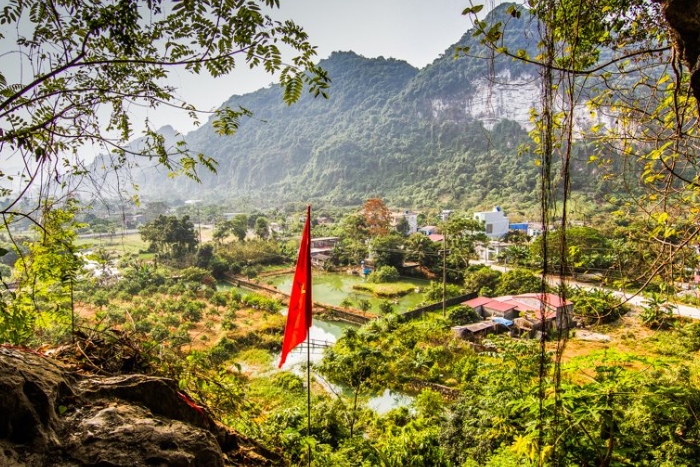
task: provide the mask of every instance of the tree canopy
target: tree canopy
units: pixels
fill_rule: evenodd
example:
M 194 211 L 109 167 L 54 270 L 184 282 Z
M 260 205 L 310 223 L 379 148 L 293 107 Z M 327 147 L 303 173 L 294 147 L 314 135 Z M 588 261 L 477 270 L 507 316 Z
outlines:
M 12 180 L 21 184 L 18 194 L 2 187 L 2 197 L 15 196 L 0 211 L 6 220 L 8 215 L 30 216 L 32 212 L 18 203 L 32 185 L 56 182 L 63 190 L 70 188 L 68 175 L 86 173 L 81 151 L 87 146 L 114 156 L 108 164 L 119 167 L 127 163 L 127 155 L 143 156 L 160 164 L 172 173 L 180 173 L 197 179 L 200 166 L 215 171 L 216 161 L 204 154 L 192 154 L 181 144 L 171 144 L 147 122 L 138 148 L 126 144 L 135 136 L 130 108 L 134 105 L 153 107 L 165 106 L 184 111 L 197 121 L 200 111 L 179 97 L 176 88 L 164 82 L 173 68 L 196 74 L 205 72 L 217 78 L 232 73 L 236 66 L 262 67 L 269 73 L 279 75 L 286 103 L 294 103 L 306 87 L 316 95 L 325 94 L 328 77 L 313 61 L 315 51 L 303 29 L 291 21 L 279 21 L 264 13 L 278 7 L 278 0 L 183 1 L 165 2 L 158 0 L 105 0 L 90 2 L 67 0 L 48 2 L 37 0 L 11 0 L 0 11 L 0 46 L 9 52 L 0 55 L 0 147 L 3 157 L 12 157 L 25 167 L 19 178 L 0 171 L 0 183 Z M 237 129 L 240 118 L 250 114 L 249 109 L 228 107 L 214 111 L 214 126 L 220 135 L 230 135 Z

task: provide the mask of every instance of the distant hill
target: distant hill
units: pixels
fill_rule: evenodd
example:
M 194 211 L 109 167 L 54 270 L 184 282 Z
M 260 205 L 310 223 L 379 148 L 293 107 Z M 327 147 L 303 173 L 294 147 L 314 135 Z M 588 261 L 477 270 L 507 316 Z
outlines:
M 188 147 L 218 160 L 218 174 L 201 173 L 201 185 L 182 177 L 172 180 L 148 167 L 134 177 L 141 196 L 154 199 L 193 198 L 214 201 L 244 199 L 258 207 L 278 206 L 284 203 L 320 201 L 339 206 L 360 204 L 369 197 L 382 196 L 390 205 L 405 207 L 457 207 L 466 209 L 497 204 L 506 207 L 534 205 L 539 200 L 536 191 L 539 170 L 531 153 L 518 154 L 518 146 L 528 141 L 529 112 L 539 96 L 539 83 L 524 64 L 503 58 L 489 59 L 489 53 L 468 30 L 459 42 L 421 71 L 400 60 L 380 58 L 369 59 L 351 52 L 336 52 L 321 63 L 333 81 L 328 100 L 306 96 L 292 107 L 283 104 L 279 87 L 269 87 L 249 94 L 232 96 L 223 104 L 253 110 L 254 117 L 244 119 L 235 137 L 219 137 L 209 122 L 185 137 Z M 517 23 L 506 11 L 508 4 L 502 4 L 489 14 L 491 20 L 511 21 L 508 46 L 533 51 L 536 42 L 535 25 L 525 14 Z M 470 56 L 453 57 L 456 46 L 471 46 Z M 598 185 L 588 190 L 592 198 L 606 188 Z M 584 166 L 584 178 L 590 175 Z

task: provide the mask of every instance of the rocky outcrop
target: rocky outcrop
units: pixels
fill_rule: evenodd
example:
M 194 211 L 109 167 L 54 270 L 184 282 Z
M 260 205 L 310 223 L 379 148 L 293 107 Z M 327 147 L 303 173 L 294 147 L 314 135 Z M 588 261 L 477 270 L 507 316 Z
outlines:
M 684 63 L 689 68 L 691 75 L 691 88 L 696 99 L 700 102 L 700 0 L 657 0 L 662 6 L 663 13 L 672 33 L 674 48 Z
M 175 382 L 165 378 L 143 375 L 124 375 L 108 377 L 77 374 L 62 364 L 29 351 L 0 346 L 0 467 L 7 467 L 123 467 L 169 466 L 178 467 L 207 467 L 284 465 L 283 460 L 276 454 L 216 422 L 207 413 L 179 391 Z

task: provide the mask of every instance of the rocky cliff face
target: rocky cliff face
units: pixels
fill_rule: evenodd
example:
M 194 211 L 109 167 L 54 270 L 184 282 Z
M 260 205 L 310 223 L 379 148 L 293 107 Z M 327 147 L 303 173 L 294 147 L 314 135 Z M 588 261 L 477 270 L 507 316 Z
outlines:
M 56 361 L 28 351 L 0 346 L 0 466 L 5 467 L 144 467 L 148 466 L 205 467 L 284 465 L 279 456 L 213 420 L 204 409 L 198 407 L 184 394 L 179 392 L 175 382 L 168 379 L 137 374 L 108 377 L 75 373 Z

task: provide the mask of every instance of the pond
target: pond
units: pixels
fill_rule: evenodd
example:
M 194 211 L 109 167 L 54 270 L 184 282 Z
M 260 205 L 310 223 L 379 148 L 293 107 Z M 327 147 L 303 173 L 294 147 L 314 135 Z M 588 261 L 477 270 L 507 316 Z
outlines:
M 343 333 L 345 329 L 357 326 L 347 323 L 326 321 L 314 318 L 309 333 L 310 340 L 317 342 L 326 342 L 332 345 Z M 369 398 L 366 405 L 381 415 L 395 408 L 410 405 L 413 400 L 411 396 L 385 389 L 382 393 Z M 306 363 L 307 353 L 307 343 L 303 343 L 290 352 L 282 369 L 292 371 L 305 379 L 305 371 L 302 366 Z M 342 392 L 347 396 L 351 395 L 349 390 L 327 382 L 320 375 L 314 374 L 316 381 L 326 388 L 327 392 L 336 393 Z M 218 290 L 229 290 L 234 289 L 243 295 L 255 292 L 239 287 L 234 287 L 227 283 L 222 282 L 217 285 Z M 323 357 L 323 348 L 317 347 L 311 347 L 310 358 L 312 363 L 319 363 Z M 326 282 L 318 279 L 319 274 L 314 274 L 314 280 L 313 293 L 316 294 L 316 287 L 321 283 L 337 283 L 335 279 Z M 282 278 L 288 281 L 287 289 L 277 286 L 280 290 L 288 292 L 291 288 L 291 276 Z M 273 360 L 275 367 L 279 363 L 280 353 L 273 353 Z M 342 298 L 336 303 L 322 300 L 315 295 L 315 300 L 331 304 L 340 304 Z M 325 289 L 329 285 L 323 285 L 320 290 Z M 326 274 L 331 277 L 336 275 Z M 281 312 L 286 314 L 286 309 Z M 423 280 L 423 285 L 427 283 Z
M 345 300 L 349 300 L 354 308 L 358 308 L 359 299 L 367 299 L 371 305 L 370 312 L 380 313 L 379 305 L 387 299 L 377 297 L 368 292 L 354 290 L 352 286 L 364 283 L 364 278 L 356 275 L 318 272 L 314 271 L 312 282 L 313 301 L 339 306 Z M 401 313 L 416 308 L 424 299 L 424 293 L 412 292 L 404 296 L 392 299 L 393 311 Z M 267 283 L 286 293 L 290 292 L 293 278 L 293 274 L 283 274 L 263 279 Z M 410 278 L 402 278 L 401 283 L 410 283 L 423 290 L 428 286 L 429 281 Z

